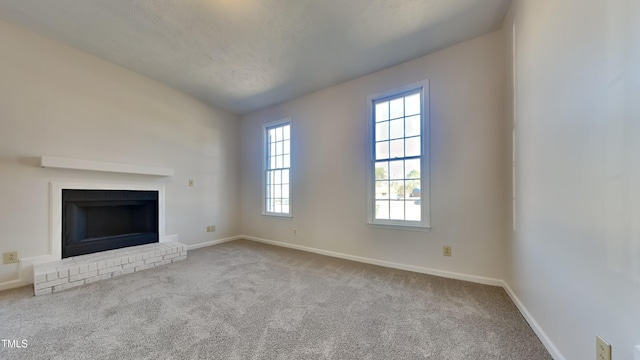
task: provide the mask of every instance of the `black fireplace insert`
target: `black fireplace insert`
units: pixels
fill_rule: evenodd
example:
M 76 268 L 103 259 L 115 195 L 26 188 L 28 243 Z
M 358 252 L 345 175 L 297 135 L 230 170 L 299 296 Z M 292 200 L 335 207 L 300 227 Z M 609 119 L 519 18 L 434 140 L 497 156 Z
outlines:
M 82 190 L 62 189 L 62 258 L 150 243 L 159 242 L 158 197 L 158 191 L 110 190 Z

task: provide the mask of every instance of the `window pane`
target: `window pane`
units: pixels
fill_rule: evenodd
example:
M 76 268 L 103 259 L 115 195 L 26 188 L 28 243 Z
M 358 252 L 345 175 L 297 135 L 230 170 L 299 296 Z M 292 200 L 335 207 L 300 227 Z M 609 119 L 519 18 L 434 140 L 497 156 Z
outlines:
M 272 156 L 275 155 L 276 150 L 275 149 L 275 143 L 270 143 L 269 148 L 269 152 L 268 156 Z
M 289 208 L 291 207 L 287 204 L 284 204 L 283 202 L 282 208 L 282 212 L 285 213 L 289 213 Z
M 283 154 L 290 154 L 290 140 L 287 140 L 283 142 Z
M 387 162 L 376 162 L 375 167 L 375 179 L 378 180 L 385 180 L 389 179 L 389 163 Z
M 290 138 L 290 125 L 287 125 L 283 127 L 283 139 L 285 140 L 289 140 Z
M 266 201 L 266 211 L 268 212 L 272 212 L 273 210 L 273 202 L 271 198 L 267 198 Z
M 268 134 L 268 142 L 272 142 L 275 141 L 276 136 L 275 131 L 275 129 L 269 129 Z
M 376 201 L 375 210 L 375 219 L 389 219 L 389 201 Z
M 276 167 L 276 163 L 275 156 L 271 156 L 270 158 L 269 156 L 269 161 L 268 168 L 271 169 L 275 168 Z
M 405 97 L 405 116 L 413 115 L 421 113 L 420 112 L 420 93 L 419 93 Z
M 403 199 L 405 196 L 405 186 L 404 181 L 391 181 L 390 184 L 390 190 L 391 198 L 392 200 L 397 199 Z
M 274 172 L 273 170 L 274 178 L 273 184 L 281 184 L 281 171 L 279 170 L 275 170 Z
M 384 141 L 382 142 L 376 143 L 376 160 L 381 159 L 385 159 L 389 158 L 389 143 L 388 141 Z
M 394 220 L 405 220 L 405 208 L 404 204 L 406 202 L 401 200 L 399 201 L 392 201 L 394 200 L 390 201 L 389 219 Z
M 274 130 L 276 130 L 275 135 L 275 141 L 282 141 L 283 139 L 283 131 L 282 127 L 278 127 Z
M 375 137 L 376 135 L 376 141 L 388 140 L 389 138 L 389 123 L 390 122 L 386 121 L 385 122 L 377 123 L 376 126 L 376 132 Z
M 387 102 L 384 102 L 376 104 L 375 109 L 375 121 L 377 122 L 384 121 L 389 119 L 389 108 L 388 110 L 389 103 Z
M 405 161 L 404 168 L 407 175 L 407 179 L 416 179 L 420 178 L 420 159 L 411 159 L 413 160 L 409 160 Z
M 407 194 L 408 195 L 404 198 L 420 198 L 421 193 L 420 188 L 420 180 L 406 180 L 405 183 L 405 187 Z
M 391 100 L 390 103 L 390 118 L 392 119 L 399 118 L 404 116 L 404 103 L 403 98 L 398 98 L 400 99 Z
M 399 158 L 404 157 L 404 140 L 402 139 L 398 139 L 400 140 L 396 140 L 390 141 L 390 151 L 389 158 Z
M 283 153 L 283 142 L 279 142 L 275 143 L 275 155 L 282 155 Z
M 390 138 L 393 139 L 404 137 L 404 119 L 400 119 L 391 121 L 390 124 Z
M 281 203 L 279 199 L 276 199 L 275 201 L 274 212 L 279 213 L 283 212 L 282 211 L 282 207 Z
M 407 138 L 406 141 L 406 155 L 407 157 L 412 156 L 417 156 L 421 155 L 420 144 L 420 137 L 418 136 L 419 137 Z
M 289 184 L 290 182 L 289 174 L 289 170 L 282 170 L 281 176 L 282 176 L 281 180 L 283 184 Z
M 280 185 L 275 185 L 274 193 L 274 197 L 277 198 L 281 198 L 282 196 L 282 186 Z
M 409 200 L 405 201 L 405 219 L 411 221 L 420 221 L 421 219 L 421 202 L 420 198 L 415 200 Z
M 282 187 L 282 197 L 288 199 L 289 197 L 289 184 L 283 184 Z
M 419 179 L 420 177 L 420 159 L 413 159 L 411 160 L 406 160 L 405 163 L 405 170 L 406 178 L 409 179 Z
M 397 161 L 391 161 L 389 164 L 389 172 L 390 176 L 389 178 L 393 180 L 398 179 L 404 179 L 404 162 L 401 160 Z
M 375 184 L 375 193 L 376 199 L 389 199 L 390 195 L 389 188 L 389 182 L 387 181 L 376 181 Z
M 416 136 L 421 134 L 420 120 L 420 116 L 418 115 L 406 118 L 405 123 L 405 136 L 407 137 Z
M 284 162 L 283 167 L 288 168 L 290 168 L 290 155 L 288 154 L 283 156 L 284 160 Z

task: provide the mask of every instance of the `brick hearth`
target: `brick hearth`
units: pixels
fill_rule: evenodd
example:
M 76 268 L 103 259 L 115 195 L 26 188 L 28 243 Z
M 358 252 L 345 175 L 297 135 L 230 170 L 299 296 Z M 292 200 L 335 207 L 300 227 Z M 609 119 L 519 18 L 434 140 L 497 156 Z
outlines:
M 186 245 L 175 242 L 163 242 L 107 251 L 91 254 L 73 257 L 57 261 L 34 265 L 34 292 L 36 296 L 58 292 L 64 290 L 98 281 L 171 263 L 186 259 L 187 255 Z

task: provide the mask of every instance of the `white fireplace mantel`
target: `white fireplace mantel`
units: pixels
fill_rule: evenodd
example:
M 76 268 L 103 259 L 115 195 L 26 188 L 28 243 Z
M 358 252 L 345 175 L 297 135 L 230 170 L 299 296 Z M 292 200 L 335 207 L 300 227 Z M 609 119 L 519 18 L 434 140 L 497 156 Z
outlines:
M 64 158 L 48 156 L 41 156 L 41 166 L 44 168 L 54 168 L 80 170 L 109 172 L 159 176 L 173 176 L 174 172 L 173 168 L 167 168 L 128 164 L 97 161 L 77 159 Z

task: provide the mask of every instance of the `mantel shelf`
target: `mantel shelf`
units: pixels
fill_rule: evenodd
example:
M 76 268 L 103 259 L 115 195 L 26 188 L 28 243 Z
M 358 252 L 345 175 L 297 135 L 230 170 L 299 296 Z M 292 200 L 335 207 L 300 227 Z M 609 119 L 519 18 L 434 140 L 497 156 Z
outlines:
M 68 169 L 94 171 L 134 174 L 160 176 L 173 176 L 174 172 L 173 168 L 167 168 L 146 166 L 129 164 L 116 163 L 96 161 L 45 156 L 41 156 L 41 166 L 44 168 L 51 168 Z

